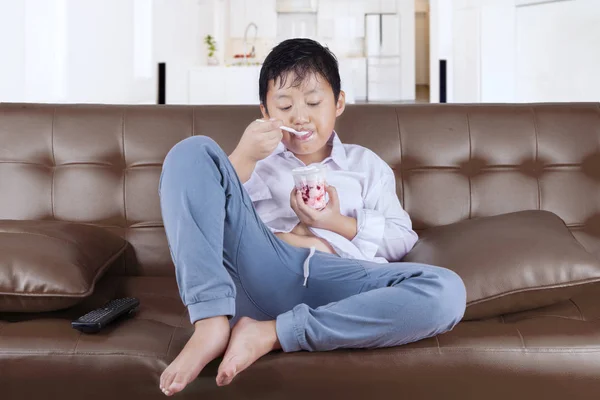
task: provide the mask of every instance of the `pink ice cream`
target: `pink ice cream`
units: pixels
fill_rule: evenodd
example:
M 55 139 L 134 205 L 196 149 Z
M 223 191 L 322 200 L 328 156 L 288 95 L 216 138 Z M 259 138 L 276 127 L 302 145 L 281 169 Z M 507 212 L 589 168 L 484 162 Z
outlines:
M 292 171 L 296 187 L 301 193 L 305 204 L 317 210 L 324 209 L 327 203 L 326 198 L 326 190 L 325 171 L 320 167 L 311 166 L 307 167 L 296 168 Z
M 320 180 L 322 181 L 317 181 L 308 183 L 304 185 L 300 188 L 304 202 L 311 207 L 318 210 L 325 208 L 326 204 L 325 195 L 325 184 L 324 180 Z

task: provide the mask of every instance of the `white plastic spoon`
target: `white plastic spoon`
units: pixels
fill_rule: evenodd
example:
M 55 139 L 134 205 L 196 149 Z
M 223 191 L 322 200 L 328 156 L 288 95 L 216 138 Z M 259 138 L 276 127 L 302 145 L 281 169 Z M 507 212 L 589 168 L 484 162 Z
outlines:
M 302 131 L 300 132 L 295 130 L 295 129 L 285 126 L 280 126 L 279 128 L 286 131 L 291 133 L 297 136 L 303 136 L 309 133 L 309 131 Z M 261 119 L 260 119 L 255 120 L 258 122 L 267 122 Z

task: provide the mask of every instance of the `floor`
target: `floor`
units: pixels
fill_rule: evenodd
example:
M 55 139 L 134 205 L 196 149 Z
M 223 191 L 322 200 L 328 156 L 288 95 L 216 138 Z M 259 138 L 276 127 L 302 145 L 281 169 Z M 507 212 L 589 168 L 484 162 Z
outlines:
M 430 90 L 429 85 L 417 85 L 416 88 L 416 99 L 415 103 L 429 103 L 430 95 Z

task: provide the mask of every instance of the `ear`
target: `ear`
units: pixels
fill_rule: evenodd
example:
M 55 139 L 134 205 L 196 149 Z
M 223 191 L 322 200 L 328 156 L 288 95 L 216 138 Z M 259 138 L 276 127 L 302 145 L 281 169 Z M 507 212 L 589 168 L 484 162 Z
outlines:
M 269 118 L 268 112 L 265 106 L 261 102 L 260 107 L 261 113 L 263 118 L 266 120 L 270 119 Z
M 345 108 L 345 93 L 344 91 L 340 91 L 340 92 L 336 106 L 336 117 L 338 117 L 344 112 Z

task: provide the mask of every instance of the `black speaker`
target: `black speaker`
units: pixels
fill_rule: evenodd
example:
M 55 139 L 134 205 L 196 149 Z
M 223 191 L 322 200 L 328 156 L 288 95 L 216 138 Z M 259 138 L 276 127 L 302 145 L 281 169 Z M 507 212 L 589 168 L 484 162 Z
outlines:
M 157 90 L 158 96 L 158 104 L 166 104 L 166 63 L 158 63 L 158 92 Z
M 440 103 L 446 103 L 447 101 L 447 64 L 446 60 L 440 60 L 439 71 L 439 83 L 440 87 L 439 90 Z

